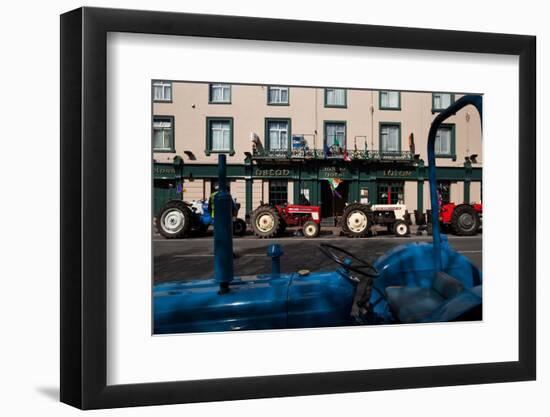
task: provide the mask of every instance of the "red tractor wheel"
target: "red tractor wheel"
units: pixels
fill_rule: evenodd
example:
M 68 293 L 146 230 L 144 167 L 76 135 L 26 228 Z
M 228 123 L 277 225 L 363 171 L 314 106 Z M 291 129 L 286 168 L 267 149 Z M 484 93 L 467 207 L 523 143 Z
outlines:
M 320 232 L 320 228 L 319 224 L 315 223 L 316 222 L 310 220 L 304 223 L 302 230 L 303 235 L 308 238 L 313 238 L 318 237 Z
M 261 238 L 273 238 L 280 232 L 281 220 L 280 215 L 277 209 L 269 206 L 264 205 L 259 207 L 251 213 L 251 225 L 255 235 Z
M 458 235 L 465 236 L 471 236 L 476 235 L 480 227 L 481 222 L 478 214 L 473 207 L 467 204 L 462 204 L 455 207 L 451 219 L 451 226 L 454 233 Z

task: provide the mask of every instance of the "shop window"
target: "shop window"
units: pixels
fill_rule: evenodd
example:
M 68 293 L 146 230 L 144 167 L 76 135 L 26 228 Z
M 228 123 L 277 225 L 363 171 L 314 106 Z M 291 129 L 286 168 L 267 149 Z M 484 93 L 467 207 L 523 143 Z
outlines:
M 269 150 L 289 150 L 290 125 L 290 120 L 286 119 L 285 120 L 275 119 L 266 119 L 266 133 L 267 141 L 266 145 Z
M 325 107 L 346 107 L 347 103 L 347 93 L 346 89 L 326 88 L 325 91 Z
M 155 116 L 153 119 L 153 150 L 156 152 L 174 152 L 174 118 L 171 116 Z
M 393 204 L 404 203 L 404 182 L 400 181 L 395 182 L 379 182 L 377 185 L 377 204 Z
M 218 185 L 218 180 L 216 179 L 214 179 L 210 181 L 210 195 L 215 192 L 217 191 Z M 231 193 L 231 181 L 227 181 L 226 184 L 227 188 L 227 192 Z
M 234 153 L 233 144 L 233 118 L 207 118 L 207 123 L 206 154 L 215 153 L 228 153 L 232 155 Z
M 379 108 L 382 110 L 400 110 L 400 91 L 379 91 Z
M 454 94 L 448 93 L 432 93 L 432 112 L 436 112 L 441 111 L 449 107 L 455 101 Z
M 440 126 L 437 132 L 435 142 L 435 153 L 436 157 L 448 157 L 452 158 L 455 157 L 455 128 L 454 124 L 449 124 Z
M 289 87 L 273 86 L 269 86 L 268 89 L 268 104 L 273 105 L 289 105 Z
M 384 153 L 400 152 L 401 148 L 401 128 L 400 124 L 394 123 L 380 123 L 380 150 Z
M 172 83 L 168 81 L 159 81 L 153 81 L 153 100 L 156 102 L 172 102 Z
M 231 84 L 210 84 L 209 89 L 209 102 L 212 103 L 231 104 Z
M 441 202 L 441 204 L 446 204 L 451 202 L 451 182 L 449 181 L 439 181 L 438 184 L 438 198 Z
M 288 202 L 288 181 L 284 180 L 269 180 L 269 203 L 275 205 L 283 205 Z

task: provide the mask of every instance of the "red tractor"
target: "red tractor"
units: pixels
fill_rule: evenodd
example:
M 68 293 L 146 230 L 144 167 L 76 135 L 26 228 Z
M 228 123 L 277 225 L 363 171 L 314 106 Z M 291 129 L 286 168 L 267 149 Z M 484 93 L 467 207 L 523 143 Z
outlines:
M 319 206 L 286 204 L 282 206 L 280 205 L 272 205 L 262 204 L 251 213 L 250 218 L 252 228 L 256 236 L 262 238 L 270 238 L 280 236 L 285 230 L 287 226 L 292 227 L 301 227 L 304 236 L 310 238 L 317 237 L 320 232 L 320 226 L 321 218 Z
M 483 209 L 481 203 L 477 203 L 469 204 L 465 203 L 457 205 L 451 202 L 452 203 L 446 203 L 441 205 L 439 219 L 443 229 L 451 232 L 457 235 L 466 236 L 471 236 L 476 235 L 481 227 Z

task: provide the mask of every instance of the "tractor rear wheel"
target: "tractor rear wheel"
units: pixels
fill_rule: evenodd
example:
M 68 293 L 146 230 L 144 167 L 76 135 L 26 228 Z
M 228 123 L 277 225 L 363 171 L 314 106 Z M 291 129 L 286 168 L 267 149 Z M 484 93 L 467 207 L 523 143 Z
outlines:
M 313 238 L 318 237 L 320 232 L 320 228 L 319 224 L 311 220 L 304 223 L 302 230 L 303 235 L 308 238 Z
M 242 219 L 238 218 L 233 221 L 233 234 L 236 236 L 241 237 L 245 235 L 246 231 L 246 222 Z
M 280 232 L 281 219 L 278 210 L 270 206 L 264 205 L 259 207 L 251 213 L 251 223 L 255 236 L 262 238 L 273 238 Z
M 465 236 L 471 236 L 476 235 L 479 229 L 481 222 L 478 214 L 473 207 L 467 204 L 463 204 L 456 206 L 451 217 L 451 226 L 454 233 L 458 235 Z
M 369 233 L 373 222 L 372 217 L 372 212 L 369 206 L 358 203 L 352 203 L 346 207 L 342 215 L 341 226 L 343 233 L 350 237 L 366 237 Z
M 182 201 L 170 201 L 163 207 L 157 220 L 157 229 L 160 234 L 166 238 L 182 238 L 189 232 L 191 224 L 191 212 L 188 206 Z
M 410 230 L 408 225 L 407 224 L 404 220 L 397 220 L 393 225 L 393 229 L 395 236 L 400 237 L 404 237 L 409 235 L 410 234 Z

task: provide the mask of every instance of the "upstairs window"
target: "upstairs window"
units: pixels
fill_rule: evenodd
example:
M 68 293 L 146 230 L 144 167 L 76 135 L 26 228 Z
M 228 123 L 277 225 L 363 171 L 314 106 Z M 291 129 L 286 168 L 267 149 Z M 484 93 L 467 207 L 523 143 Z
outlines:
M 231 104 L 231 84 L 210 84 L 209 101 L 210 103 L 214 103 Z
M 399 152 L 401 149 L 401 129 L 399 124 L 390 124 L 386 123 L 380 125 L 380 150 L 383 152 Z
M 400 110 L 400 91 L 379 91 L 379 108 L 382 110 Z
M 268 89 L 268 104 L 273 105 L 289 105 L 289 87 L 271 86 Z
M 168 102 L 172 101 L 172 83 L 168 81 L 153 81 L 153 100 L 156 102 Z
M 454 103 L 454 94 L 448 93 L 432 93 L 432 112 L 436 112 L 444 110 Z
M 233 146 L 233 118 L 207 118 L 207 123 L 206 154 L 215 153 L 227 153 L 232 154 L 234 153 Z
M 174 118 L 170 116 L 156 116 L 153 120 L 153 150 L 156 152 L 174 152 Z
M 347 93 L 345 89 L 327 88 L 325 90 L 325 107 L 346 107 L 347 103 Z
M 268 146 L 268 150 L 287 150 L 290 148 L 289 143 L 289 121 L 285 120 L 270 120 L 268 119 L 266 123 L 267 124 Z
M 454 131 L 455 127 L 449 124 L 440 126 L 437 132 L 434 146 L 435 152 L 436 157 L 455 157 L 455 135 Z

